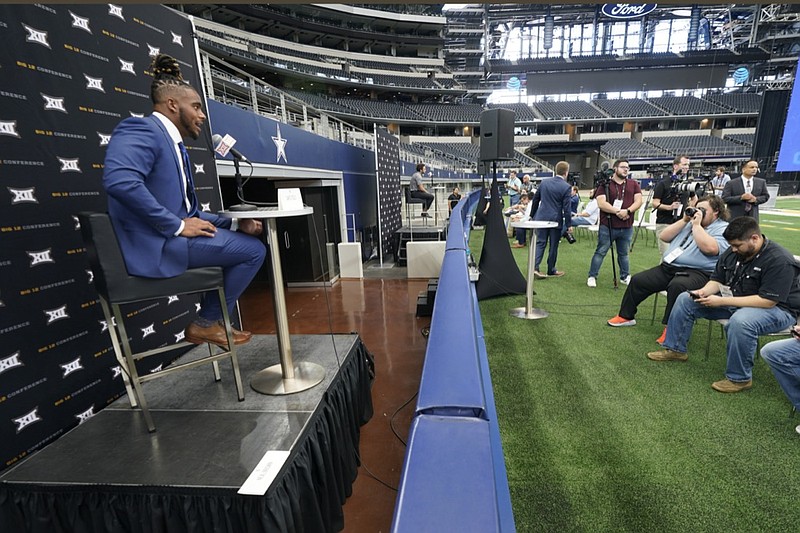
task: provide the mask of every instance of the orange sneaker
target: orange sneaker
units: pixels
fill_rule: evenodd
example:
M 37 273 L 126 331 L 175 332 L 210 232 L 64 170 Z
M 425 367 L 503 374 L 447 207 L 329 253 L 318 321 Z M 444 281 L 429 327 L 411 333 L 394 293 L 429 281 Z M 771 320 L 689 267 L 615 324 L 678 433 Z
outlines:
M 608 325 L 615 327 L 633 326 L 637 325 L 635 319 L 627 319 L 618 315 L 607 321 Z
M 661 335 L 657 340 L 656 342 L 659 344 L 663 344 L 665 340 L 667 331 L 667 328 L 665 327 Z

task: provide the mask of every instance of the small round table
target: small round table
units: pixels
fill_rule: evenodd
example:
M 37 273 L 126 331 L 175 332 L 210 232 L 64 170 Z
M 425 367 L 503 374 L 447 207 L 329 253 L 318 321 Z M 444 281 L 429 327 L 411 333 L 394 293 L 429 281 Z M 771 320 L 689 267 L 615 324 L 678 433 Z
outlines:
M 304 206 L 302 209 L 289 211 L 275 208 L 262 208 L 249 211 L 221 211 L 218 215 L 228 218 L 244 218 L 261 219 L 265 221 L 265 235 L 270 252 L 273 275 L 273 299 L 280 363 L 261 370 L 252 378 L 250 384 L 252 389 L 260 393 L 270 395 L 286 395 L 309 389 L 320 383 L 325 378 L 325 369 L 318 364 L 310 362 L 293 362 L 284 292 L 276 223 L 277 218 L 309 215 L 313 213 L 313 207 Z
M 540 221 L 524 220 L 526 221 L 511 222 L 512 227 L 519 228 L 526 230 L 531 230 L 531 234 L 528 258 L 528 270 L 526 292 L 526 306 L 512 309 L 510 312 L 511 316 L 524 319 L 538 319 L 548 317 L 549 313 L 542 309 L 533 307 L 533 287 L 534 273 L 535 253 L 537 234 L 536 229 L 544 229 L 557 227 L 559 223 L 547 221 Z

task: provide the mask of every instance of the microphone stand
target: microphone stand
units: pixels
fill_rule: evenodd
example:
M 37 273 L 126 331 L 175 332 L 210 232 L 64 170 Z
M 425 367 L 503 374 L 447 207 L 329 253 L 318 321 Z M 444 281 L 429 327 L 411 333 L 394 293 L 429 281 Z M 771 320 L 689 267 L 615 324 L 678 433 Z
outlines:
M 237 192 L 237 197 L 241 203 L 229 206 L 228 211 L 253 211 L 257 210 L 257 206 L 246 203 L 243 197 L 243 186 L 242 177 L 240 172 L 239 161 L 235 156 L 233 159 L 235 171 L 235 177 Z

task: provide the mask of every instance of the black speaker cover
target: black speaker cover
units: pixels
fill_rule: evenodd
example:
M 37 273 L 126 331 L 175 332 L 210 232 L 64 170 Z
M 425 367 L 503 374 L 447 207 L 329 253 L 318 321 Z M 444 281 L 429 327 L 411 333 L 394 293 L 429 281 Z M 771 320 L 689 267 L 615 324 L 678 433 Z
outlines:
M 514 160 L 514 128 L 515 112 L 508 109 L 496 108 L 483 111 L 480 116 L 481 141 L 480 146 L 480 161 Z

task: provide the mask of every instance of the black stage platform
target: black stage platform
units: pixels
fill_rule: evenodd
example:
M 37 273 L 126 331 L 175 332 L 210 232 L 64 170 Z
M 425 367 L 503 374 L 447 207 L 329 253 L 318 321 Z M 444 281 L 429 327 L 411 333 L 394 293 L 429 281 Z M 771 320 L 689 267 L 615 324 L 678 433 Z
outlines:
M 230 362 L 221 363 L 222 382 L 214 383 L 211 365 L 200 366 L 145 383 L 144 392 L 158 431 L 150 435 L 139 410 L 131 410 L 126 395 L 67 434 L 0 476 L 0 521 L 2 532 L 113 532 L 241 532 L 338 531 L 343 528 L 342 507 L 357 474 L 359 429 L 373 415 L 370 391 L 373 360 L 357 335 L 307 335 L 290 337 L 295 362 L 312 361 L 326 368 L 325 381 L 310 390 L 286 396 L 265 396 L 250 389 L 246 382 L 260 370 L 278 362 L 277 337 L 257 335 L 251 342 L 238 348 L 239 360 L 245 387 L 245 402 L 237 402 Z M 272 461 L 277 476 L 264 495 L 238 493 L 247 479 L 256 493 L 265 489 L 266 463 Z M 188 358 L 208 348 L 197 347 L 183 357 Z

